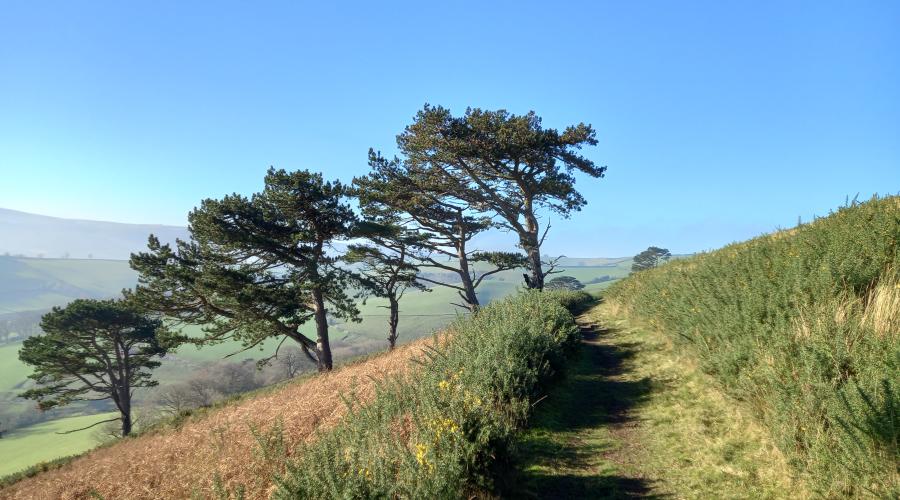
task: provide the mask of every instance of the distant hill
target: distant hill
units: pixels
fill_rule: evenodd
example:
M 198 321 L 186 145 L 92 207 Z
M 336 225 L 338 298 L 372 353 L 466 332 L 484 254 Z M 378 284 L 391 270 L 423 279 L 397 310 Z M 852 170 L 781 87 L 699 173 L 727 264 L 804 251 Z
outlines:
M 0 255 L 54 258 L 106 259 L 127 260 L 131 253 L 145 248 L 149 234 L 155 234 L 164 242 L 173 242 L 177 238 L 188 238 L 187 229 L 183 227 L 146 224 L 132 224 L 59 218 L 28 213 L 0 208 Z
M 136 273 L 128 266 L 127 261 L 76 259 L 45 259 L 10 257 L 0 257 L 0 314 L 47 309 L 57 305 L 63 305 L 77 298 L 105 298 L 118 295 L 123 288 L 135 286 L 137 279 Z

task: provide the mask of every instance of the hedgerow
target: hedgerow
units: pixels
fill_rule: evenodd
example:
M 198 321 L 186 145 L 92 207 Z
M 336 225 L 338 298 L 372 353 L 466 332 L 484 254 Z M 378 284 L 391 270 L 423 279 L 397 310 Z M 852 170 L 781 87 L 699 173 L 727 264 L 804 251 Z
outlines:
M 278 479 L 278 498 L 457 498 L 467 492 L 492 490 L 493 469 L 506 452 L 516 431 L 523 425 L 538 386 L 563 366 L 567 352 L 579 337 L 572 315 L 561 305 L 558 294 L 529 291 L 482 308 L 473 316 L 460 319 L 444 333 L 436 336 L 428 357 L 409 376 L 381 383 L 374 402 L 355 408 L 338 427 L 334 428 L 292 454 L 297 458 L 289 463 L 286 475 Z
M 772 432 L 785 456 L 818 492 L 826 496 L 900 496 L 898 437 L 900 433 L 900 208 L 899 197 L 887 197 L 849 206 L 815 222 L 638 273 L 612 286 L 604 295 L 611 305 L 651 323 L 697 354 L 705 370 L 717 377 L 728 392 L 749 404 Z

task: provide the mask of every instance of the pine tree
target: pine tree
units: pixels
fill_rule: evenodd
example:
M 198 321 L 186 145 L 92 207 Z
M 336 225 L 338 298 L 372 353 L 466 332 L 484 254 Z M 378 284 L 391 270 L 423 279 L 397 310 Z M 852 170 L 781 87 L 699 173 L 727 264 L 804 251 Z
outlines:
M 387 299 L 388 305 L 383 307 L 389 310 L 387 339 L 391 350 L 395 349 L 399 319 L 399 302 L 408 289 L 428 290 L 417 280 L 418 268 L 415 263 L 417 245 L 421 244 L 422 237 L 400 225 L 400 218 L 377 205 L 362 206 L 363 214 L 369 227 L 367 231 L 367 243 L 358 243 L 350 245 L 344 258 L 348 263 L 360 266 L 362 281 L 368 293 L 377 297 Z
M 477 212 L 471 203 L 449 194 L 449 187 L 442 178 L 422 169 L 414 168 L 397 158 L 390 160 L 370 149 L 368 161 L 373 171 L 367 176 L 353 179 L 362 205 L 371 207 L 378 206 L 383 211 L 396 214 L 399 224 L 420 236 L 414 244 L 421 267 L 436 269 L 457 275 L 458 281 L 442 281 L 419 275 L 420 281 L 456 290 L 462 301 L 458 306 L 473 310 L 480 306 L 476 291 L 485 278 L 502 271 L 523 266 L 525 262 L 522 255 L 510 252 L 486 252 L 470 249 L 469 244 L 473 237 L 493 227 L 491 218 Z M 488 270 L 477 270 L 477 264 L 488 265 Z
M 577 279 L 571 276 L 561 276 L 548 280 L 545 284 L 545 288 L 549 290 L 557 289 L 558 290 L 571 290 L 575 291 L 583 289 L 584 285 Z
M 41 326 L 44 334 L 25 339 L 18 358 L 24 363 L 33 367 L 34 371 L 29 377 L 37 383 L 37 387 L 23 392 L 20 397 L 37 400 L 41 411 L 63 406 L 76 401 L 112 400 L 121 415 L 117 418 L 97 423 L 121 420 L 122 435 L 127 436 L 132 430 L 132 397 L 136 389 L 156 386 L 158 383 L 151 378 L 151 371 L 161 365 L 158 360 L 168 351 L 163 338 L 166 332 L 161 320 L 140 312 L 127 302 L 115 300 L 90 300 L 78 299 L 64 308 L 56 307 L 42 317 Z
M 636 255 L 633 260 L 632 271 L 635 272 L 656 267 L 657 266 L 671 258 L 671 253 L 666 249 L 652 246 Z
M 495 218 L 498 226 L 517 234 L 520 248 L 527 254 L 527 263 L 530 274 L 526 279 L 528 288 L 543 289 L 546 274 L 541 257 L 541 247 L 550 226 L 541 231 L 538 212 L 543 209 L 566 218 L 586 205 L 586 199 L 574 188 L 576 171 L 597 178 L 603 177 L 607 167 L 599 167 L 577 152 L 584 146 L 597 144 L 592 126 L 581 123 L 567 128 L 561 133 L 554 129 L 544 129 L 534 111 L 522 116 L 511 114 L 504 110 L 490 111 L 469 108 L 462 117 L 455 117 L 445 108 L 426 105 L 397 139 L 397 143 L 411 170 L 422 171 L 422 175 L 442 185 L 444 192 Z
M 357 284 L 353 274 L 339 265 L 340 257 L 330 247 L 335 240 L 352 237 L 358 220 L 348 203 L 349 189 L 339 182 L 326 182 L 319 173 L 270 169 L 265 178 L 265 189 L 249 198 L 234 193 L 220 200 L 208 199 L 189 214 L 190 241 L 178 240 L 174 249 L 150 236 L 148 252 L 131 255 L 131 265 L 139 274 L 139 284 L 134 293 L 135 299 L 149 309 L 162 313 L 178 322 L 203 326 L 205 336 L 195 339 L 181 338 L 181 342 L 192 342 L 202 345 L 232 339 L 242 342 L 244 350 L 252 349 L 270 338 L 291 339 L 297 342 L 306 355 L 316 362 L 320 371 L 330 371 L 333 365 L 328 330 L 328 315 L 359 322 L 355 299 L 346 292 Z M 316 327 L 316 339 L 312 340 L 300 332 L 300 326 L 313 319 Z

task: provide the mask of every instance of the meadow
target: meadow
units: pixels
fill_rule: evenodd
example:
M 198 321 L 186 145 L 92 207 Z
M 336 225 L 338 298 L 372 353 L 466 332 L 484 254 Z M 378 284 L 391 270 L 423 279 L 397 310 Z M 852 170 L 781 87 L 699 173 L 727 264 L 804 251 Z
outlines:
M 84 431 L 67 434 L 56 434 L 74 429 L 79 429 L 114 416 L 114 412 L 105 414 L 81 415 L 61 418 L 4 433 L 0 443 L 0 474 L 0 478 L 40 463 L 54 460 L 62 457 L 79 454 L 98 445 L 95 433 Z
M 339 367 L 330 373 L 290 381 L 162 423 L 133 437 L 117 441 L 37 475 L 14 483 L 2 492 L 13 497 L 40 494 L 55 497 L 101 495 L 106 498 L 213 497 L 260 498 L 293 494 L 320 496 L 325 491 L 368 497 L 390 491 L 422 496 L 454 496 L 472 488 L 489 489 L 493 467 L 524 423 L 537 390 L 560 370 L 578 337 L 573 317 L 562 304 L 580 308 L 590 297 L 585 294 L 543 293 L 531 291 L 494 302 L 473 317 L 460 318 L 444 333 Z M 338 460 L 320 460 L 334 454 Z

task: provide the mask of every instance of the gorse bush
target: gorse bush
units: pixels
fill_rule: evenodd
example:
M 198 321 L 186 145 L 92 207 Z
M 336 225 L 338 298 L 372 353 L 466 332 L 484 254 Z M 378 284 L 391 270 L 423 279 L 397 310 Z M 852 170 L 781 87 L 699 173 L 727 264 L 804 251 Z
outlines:
M 594 296 L 587 292 L 579 290 L 575 290 L 558 289 L 545 292 L 553 295 L 559 303 L 573 314 L 576 315 L 583 313 L 598 301 Z
M 748 403 L 769 428 L 785 455 L 816 491 L 826 496 L 900 496 L 898 437 L 900 433 L 900 263 L 900 197 L 887 197 L 849 206 L 815 222 L 639 273 L 611 287 L 605 295 L 610 304 L 649 322 L 697 353 L 705 370 L 717 377 L 731 394 Z
M 381 383 L 374 402 L 354 409 L 341 424 L 295 453 L 296 461 L 289 464 L 287 474 L 279 480 L 278 498 L 457 498 L 469 491 L 491 490 L 494 464 L 503 456 L 529 412 L 531 400 L 539 384 L 562 367 L 566 353 L 579 338 L 572 316 L 559 302 L 558 294 L 529 291 L 485 307 L 470 317 L 461 319 L 436 338 L 427 358 L 406 377 Z

